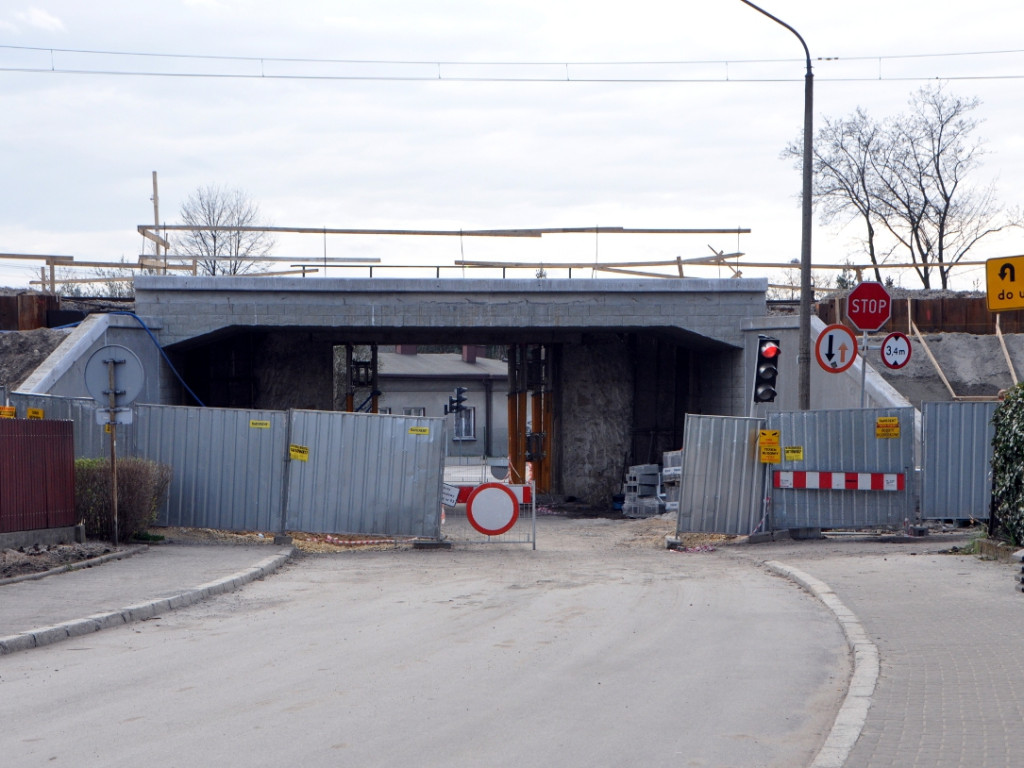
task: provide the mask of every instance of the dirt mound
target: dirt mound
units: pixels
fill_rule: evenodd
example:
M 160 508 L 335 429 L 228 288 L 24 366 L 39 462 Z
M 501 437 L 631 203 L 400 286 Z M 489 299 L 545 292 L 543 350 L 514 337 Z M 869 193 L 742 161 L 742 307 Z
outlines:
M 115 550 L 110 544 L 103 542 L 88 542 L 81 544 L 65 544 L 33 547 L 29 549 L 8 549 L 0 550 L 0 580 L 29 574 L 38 573 L 60 568 L 79 562 L 99 557 Z
M 38 329 L 33 331 L 6 332 L 0 333 L 0 387 L 5 387 L 9 392 L 21 385 L 67 336 L 68 330 Z

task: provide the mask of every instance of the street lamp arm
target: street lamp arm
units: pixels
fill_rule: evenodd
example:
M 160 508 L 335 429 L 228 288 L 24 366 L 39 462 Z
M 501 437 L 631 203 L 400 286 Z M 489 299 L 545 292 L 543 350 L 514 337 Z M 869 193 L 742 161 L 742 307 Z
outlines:
M 808 73 L 811 71 L 811 59 L 808 46 L 803 38 L 795 28 L 767 11 L 748 0 L 739 0 L 741 1 L 774 21 L 787 29 L 795 35 L 800 42 L 805 52 Z

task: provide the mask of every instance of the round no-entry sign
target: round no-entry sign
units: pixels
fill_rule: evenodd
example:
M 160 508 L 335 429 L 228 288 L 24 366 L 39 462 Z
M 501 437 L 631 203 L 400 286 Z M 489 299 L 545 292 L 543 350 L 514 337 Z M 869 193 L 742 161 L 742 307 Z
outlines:
M 509 530 L 517 522 L 519 511 L 519 502 L 515 494 L 507 485 L 500 483 L 485 483 L 472 491 L 467 501 L 467 519 L 477 531 L 489 536 L 499 535 Z
M 882 284 L 878 282 L 869 281 L 858 284 L 849 295 L 847 299 L 847 317 L 851 324 L 857 329 L 864 332 L 871 332 L 878 331 L 891 317 L 891 298 Z

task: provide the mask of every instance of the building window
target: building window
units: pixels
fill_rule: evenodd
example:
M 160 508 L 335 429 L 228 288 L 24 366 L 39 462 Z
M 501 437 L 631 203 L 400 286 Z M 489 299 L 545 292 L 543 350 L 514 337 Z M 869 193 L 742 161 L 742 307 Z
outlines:
M 425 417 L 425 407 L 403 407 L 403 415 L 408 416 L 421 417 Z
M 475 440 L 475 407 L 467 407 L 455 414 L 454 440 Z
M 378 407 L 377 413 L 383 415 L 391 415 L 392 411 L 391 407 Z

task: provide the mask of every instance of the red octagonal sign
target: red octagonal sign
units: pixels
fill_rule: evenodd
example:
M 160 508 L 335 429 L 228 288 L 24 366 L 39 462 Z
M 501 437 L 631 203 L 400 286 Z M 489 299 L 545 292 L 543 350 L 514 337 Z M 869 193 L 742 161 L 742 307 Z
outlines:
M 878 282 L 869 281 L 859 283 L 849 295 L 847 301 L 847 318 L 854 327 L 863 332 L 875 332 L 882 328 L 891 317 L 891 298 L 882 284 Z

